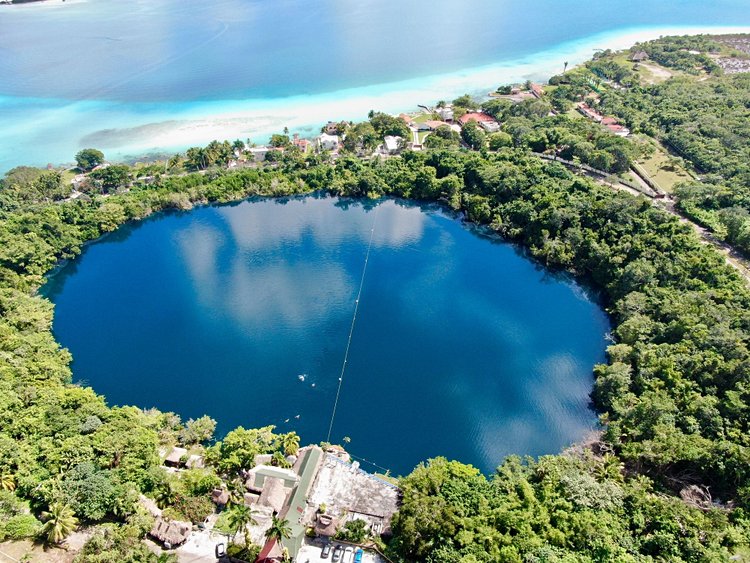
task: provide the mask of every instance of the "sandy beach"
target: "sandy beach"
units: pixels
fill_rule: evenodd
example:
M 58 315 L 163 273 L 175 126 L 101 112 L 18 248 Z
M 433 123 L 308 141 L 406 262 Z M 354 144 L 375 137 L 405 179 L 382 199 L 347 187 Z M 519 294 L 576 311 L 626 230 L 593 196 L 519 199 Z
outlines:
M 750 27 L 729 27 L 661 26 L 631 28 L 594 35 L 493 64 L 471 67 L 462 70 L 327 92 L 280 97 L 162 102 L 124 102 L 93 99 L 61 100 L 50 98 L 25 98 L 0 95 L 0 118 L 4 123 L 4 132 L 14 143 L 0 145 L 0 170 L 6 170 L 22 162 L 35 165 L 68 163 L 76 151 L 85 146 L 94 146 L 104 150 L 110 159 L 131 159 L 140 155 L 182 151 L 191 146 L 205 144 L 214 139 L 247 139 L 259 143 L 266 142 L 270 134 L 286 128 L 305 137 L 314 136 L 327 120 L 362 120 L 372 109 L 393 113 L 416 110 L 418 104 L 430 105 L 441 99 L 451 99 L 464 93 L 485 94 L 499 85 L 533 80 L 542 82 L 562 71 L 565 61 L 571 67 L 588 59 L 598 49 L 625 49 L 636 43 L 664 35 L 704 33 L 721 34 L 750 32 Z M 45 0 L 44 6 L 59 6 L 87 0 Z M 18 7 L 22 9 L 37 9 L 43 6 L 39 4 Z M 24 73 L 11 67 L 10 71 Z

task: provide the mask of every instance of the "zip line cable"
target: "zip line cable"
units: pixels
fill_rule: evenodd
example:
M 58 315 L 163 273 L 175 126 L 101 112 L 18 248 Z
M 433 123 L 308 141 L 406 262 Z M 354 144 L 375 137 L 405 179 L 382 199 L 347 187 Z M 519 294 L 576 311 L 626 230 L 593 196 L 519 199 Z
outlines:
M 351 458 L 364 462 L 375 467 L 375 468 L 379 469 L 385 474 L 390 473 L 390 469 L 382 466 L 365 458 L 354 455 L 348 452 Z
M 374 211 L 373 220 L 371 231 L 360 282 L 355 302 L 355 306 L 349 333 L 343 361 L 336 395 L 331 416 L 326 442 L 330 442 L 331 435 L 345 373 L 348 362 L 348 358 L 357 316 L 361 296 L 370 255 L 374 234 L 375 225 L 379 206 L 377 206 Z

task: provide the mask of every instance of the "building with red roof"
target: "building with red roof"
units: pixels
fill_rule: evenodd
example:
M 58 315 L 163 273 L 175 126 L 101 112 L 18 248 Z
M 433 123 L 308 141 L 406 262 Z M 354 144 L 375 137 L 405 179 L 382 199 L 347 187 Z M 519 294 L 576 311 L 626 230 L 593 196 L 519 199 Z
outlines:
M 414 119 L 410 116 L 408 114 L 402 113 L 399 116 L 406 124 L 410 126 L 414 124 Z
M 310 141 L 306 139 L 300 139 L 298 133 L 295 133 L 293 137 L 292 144 L 300 149 L 304 153 L 306 153 L 311 145 Z
M 255 561 L 255 563 L 281 563 L 284 559 L 284 552 L 275 539 L 268 539 L 266 542 Z
M 531 92 L 536 98 L 540 98 L 544 95 L 544 91 L 542 87 L 538 84 L 532 82 L 530 85 Z
M 583 115 L 588 118 L 598 122 L 602 122 L 603 116 L 597 111 L 584 102 L 580 102 L 577 106 L 578 111 Z
M 442 121 L 433 120 L 429 120 L 423 123 L 431 130 L 434 130 L 441 126 L 448 126 L 448 124 Z
M 498 122 L 491 116 L 482 112 L 468 112 L 459 118 L 459 122 L 462 126 L 466 124 L 470 121 L 474 121 L 485 130 L 489 132 L 494 132 L 499 130 L 500 126 Z

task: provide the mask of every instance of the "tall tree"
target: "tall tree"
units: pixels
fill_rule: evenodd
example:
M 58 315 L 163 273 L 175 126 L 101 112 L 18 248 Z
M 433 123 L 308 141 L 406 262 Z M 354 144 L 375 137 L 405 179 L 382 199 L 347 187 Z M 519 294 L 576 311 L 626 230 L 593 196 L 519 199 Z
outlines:
M 274 515 L 272 519 L 271 525 L 268 529 L 265 534 L 266 539 L 275 541 L 280 543 L 284 539 L 291 537 L 291 529 L 288 520 L 284 519 L 281 519 Z
M 228 522 L 235 535 L 241 531 L 243 532 L 245 544 L 248 548 L 251 543 L 248 526 L 251 525 L 257 525 L 257 521 L 254 519 L 252 509 L 244 504 L 237 504 L 232 507 L 228 514 Z
M 78 152 L 75 156 L 76 162 L 79 168 L 85 171 L 89 171 L 104 162 L 104 154 L 99 150 L 91 148 L 86 148 Z
M 462 128 L 461 133 L 461 137 L 469 147 L 475 150 L 479 150 L 485 145 L 486 139 L 486 135 L 483 130 L 479 127 L 475 121 L 471 120 L 466 123 Z
M 300 443 L 300 439 L 298 435 L 294 432 L 286 433 L 282 438 L 282 446 L 284 450 L 285 455 L 296 455 L 299 448 Z

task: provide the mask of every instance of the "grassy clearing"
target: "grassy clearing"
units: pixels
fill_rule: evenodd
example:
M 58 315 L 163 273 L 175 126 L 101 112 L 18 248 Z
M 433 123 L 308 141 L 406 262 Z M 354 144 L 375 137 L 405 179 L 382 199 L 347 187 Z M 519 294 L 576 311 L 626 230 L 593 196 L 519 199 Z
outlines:
M 427 121 L 434 120 L 439 120 L 439 117 L 433 114 L 428 113 L 424 112 L 420 112 L 419 114 L 413 115 L 411 116 L 415 123 L 423 123 Z
M 63 183 L 66 185 L 69 185 L 77 174 L 74 171 L 70 170 L 65 170 L 61 172 L 62 176 Z
M 673 69 L 668 69 L 652 61 L 647 61 L 639 63 L 635 63 L 629 60 L 629 53 L 621 53 L 613 57 L 614 61 L 622 65 L 639 74 L 642 82 L 649 84 L 656 84 L 664 81 L 674 76 L 683 74 Z
M 653 62 L 642 62 L 644 63 L 639 63 L 636 70 L 639 72 L 643 80 L 648 84 L 657 84 L 665 81 L 681 73 L 672 69 L 668 69 Z
M 667 152 L 660 148 L 657 148 L 651 157 L 639 161 L 639 165 L 649 176 L 649 177 L 665 191 L 671 193 L 677 183 L 689 180 L 693 177 L 682 167 L 678 166 L 672 167 L 670 161 L 670 157 Z

